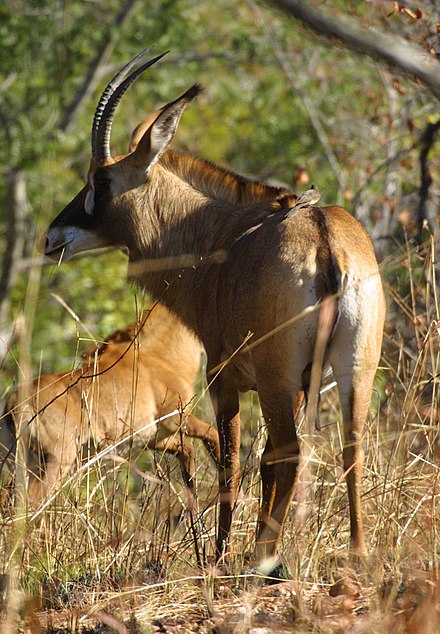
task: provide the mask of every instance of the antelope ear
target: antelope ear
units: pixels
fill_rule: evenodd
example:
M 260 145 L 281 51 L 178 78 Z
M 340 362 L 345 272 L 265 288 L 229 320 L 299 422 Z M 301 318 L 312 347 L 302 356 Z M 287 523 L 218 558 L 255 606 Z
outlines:
M 147 171 L 156 163 L 161 154 L 165 151 L 175 135 L 182 114 L 188 103 L 202 91 L 202 86 L 195 84 L 179 98 L 163 107 L 158 113 L 137 144 L 133 137 L 137 136 L 135 131 L 132 138 L 131 146 L 135 146 L 133 157 L 137 165 L 141 166 Z

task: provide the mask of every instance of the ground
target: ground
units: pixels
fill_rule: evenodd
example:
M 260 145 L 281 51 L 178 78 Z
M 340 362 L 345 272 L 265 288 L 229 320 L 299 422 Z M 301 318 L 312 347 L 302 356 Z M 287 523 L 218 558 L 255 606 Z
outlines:
M 183 634 L 187 632 L 226 634 L 282 634 L 286 633 L 365 634 L 372 632 L 379 634 L 434 634 L 440 631 L 440 582 L 434 582 L 431 573 L 418 573 L 406 581 L 384 574 L 382 586 L 376 587 L 367 573 L 358 573 L 352 568 L 347 567 L 338 571 L 332 584 L 301 584 L 296 580 L 267 585 L 255 577 L 237 578 L 223 578 L 185 579 L 180 583 L 146 585 L 107 593 L 93 605 L 84 605 L 75 609 L 56 609 L 40 610 L 31 601 L 21 610 L 22 617 L 17 631 L 29 633 L 49 633 L 80 632 L 84 633 L 115 632 L 123 634 L 147 634 L 152 633 Z

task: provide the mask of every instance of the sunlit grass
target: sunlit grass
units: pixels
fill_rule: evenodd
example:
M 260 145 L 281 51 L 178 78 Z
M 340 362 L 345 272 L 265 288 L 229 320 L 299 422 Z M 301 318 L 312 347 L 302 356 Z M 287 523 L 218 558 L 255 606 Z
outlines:
M 348 558 L 349 529 L 347 491 L 342 466 L 342 443 L 337 392 L 334 387 L 322 397 L 322 432 L 307 437 L 299 420 L 299 429 L 309 460 L 303 483 L 304 499 L 293 502 L 283 536 L 280 554 L 293 580 L 275 589 L 262 588 L 248 566 L 254 542 L 259 493 L 258 465 L 264 445 L 264 427 L 255 394 L 243 398 L 242 484 L 234 515 L 231 560 L 223 578 L 213 567 L 216 515 L 216 468 L 198 441 L 194 505 L 190 499 L 176 459 L 126 443 L 123 453 L 80 459 L 59 491 L 41 513 L 29 508 L 19 496 L 2 510 L 0 533 L 1 573 L 9 575 L 12 591 L 4 613 L 10 628 L 18 621 L 29 624 L 38 617 L 48 627 L 70 627 L 72 632 L 83 626 L 114 621 L 134 632 L 143 627 L 146 632 L 152 622 L 168 622 L 180 627 L 205 620 L 213 625 L 244 628 L 278 611 L 279 623 L 290 623 L 291 631 L 341 632 L 358 618 L 360 631 L 395 632 L 434 632 L 438 624 L 439 508 L 439 422 L 440 324 L 438 247 L 432 237 L 422 248 L 402 250 L 401 257 L 387 261 L 382 268 L 389 304 L 383 354 L 376 384 L 371 413 L 363 435 L 366 455 L 362 492 L 369 558 L 357 569 Z M 344 593 L 346 604 L 329 603 L 329 589 L 345 574 L 358 590 Z M 198 416 L 211 416 L 208 399 L 198 401 Z M 196 565 L 196 546 L 203 566 Z

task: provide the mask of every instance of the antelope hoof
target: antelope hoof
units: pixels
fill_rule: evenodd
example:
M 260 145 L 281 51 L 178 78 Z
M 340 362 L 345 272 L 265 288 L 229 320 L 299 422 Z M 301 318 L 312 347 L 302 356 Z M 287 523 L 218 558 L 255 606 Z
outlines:
M 254 571 L 256 575 L 262 578 L 264 585 L 270 585 L 290 580 L 293 578 L 288 569 L 287 565 L 281 562 L 277 556 L 262 562 Z

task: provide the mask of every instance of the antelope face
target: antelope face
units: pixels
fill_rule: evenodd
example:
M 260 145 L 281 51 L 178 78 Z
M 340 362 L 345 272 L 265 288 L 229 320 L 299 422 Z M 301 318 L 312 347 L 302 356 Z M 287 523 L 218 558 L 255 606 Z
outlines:
M 147 180 L 145 172 L 133 166 L 132 153 L 105 160 L 103 165 L 97 167 L 92 158 L 86 185 L 52 222 L 48 228 L 44 252 L 52 261 L 68 260 L 77 253 L 103 247 L 116 246 L 129 246 L 129 237 L 132 232 L 127 230 L 132 224 L 133 209 L 129 202 L 130 192 L 141 186 L 145 186 Z
M 136 247 L 142 231 L 137 220 L 138 212 L 139 188 L 142 188 L 142 210 L 149 207 L 148 185 L 153 179 L 153 168 L 175 134 L 181 115 L 186 106 L 201 90 L 200 85 L 194 85 L 176 100 L 163 107 L 142 122 L 133 133 L 127 154 L 115 157 L 110 156 L 110 135 L 115 109 L 126 90 L 145 70 L 165 55 L 159 55 L 133 70 L 147 51 L 143 51 L 132 60 L 109 82 L 98 103 L 93 122 L 91 139 L 92 157 L 86 185 L 49 226 L 44 251 L 47 256 L 54 261 L 69 260 L 74 254 L 87 250 L 110 246 Z
M 87 184 L 64 209 L 50 225 L 48 229 L 44 251 L 46 256 L 55 261 L 69 260 L 74 254 L 87 250 L 111 245 L 106 239 L 101 229 L 98 216 L 95 212 L 94 201 L 96 194 Z

